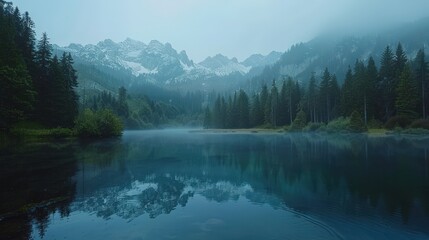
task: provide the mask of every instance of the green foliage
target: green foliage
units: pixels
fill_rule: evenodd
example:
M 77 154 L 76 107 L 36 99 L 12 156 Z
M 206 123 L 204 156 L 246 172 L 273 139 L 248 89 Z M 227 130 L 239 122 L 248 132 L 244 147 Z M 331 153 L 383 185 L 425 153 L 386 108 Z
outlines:
M 387 121 L 385 125 L 385 128 L 391 130 L 395 128 L 396 127 L 404 128 L 408 127 L 411 123 L 411 121 L 408 117 L 404 116 L 394 116 Z
M 292 124 L 290 130 L 295 131 L 302 130 L 307 124 L 307 117 L 306 113 L 302 110 L 300 110 L 297 114 L 297 115 Z
M 33 109 L 36 93 L 34 92 L 30 77 L 24 67 L 20 66 L 15 68 L 4 66 L 0 68 L 0 128 L 10 128 L 12 124 L 22 120 L 28 117 L 28 113 Z
M 77 76 L 73 66 L 73 61 L 70 54 L 66 54 L 59 60 L 56 56 L 52 57 L 52 48 L 46 33 L 42 33 L 42 38 L 38 41 L 36 50 L 34 23 L 27 12 L 21 15 L 18 8 L 13 8 L 10 2 L 7 8 L 0 7 L 0 86 L 0 128 L 9 128 L 16 123 L 25 119 L 37 120 L 44 125 L 51 127 L 72 127 L 78 112 L 78 98 L 74 90 L 77 85 Z
M 411 123 L 409 127 L 412 128 L 418 128 L 425 129 L 429 130 L 429 120 L 427 119 L 420 119 L 416 120 Z
M 118 136 L 122 134 L 123 129 L 123 125 L 121 121 L 118 116 L 114 114 L 111 110 L 107 109 L 103 109 L 98 111 L 94 113 L 90 109 L 86 109 L 77 117 L 75 128 L 76 134 L 80 137 L 88 138 L 93 137 L 103 137 Z
M 367 124 L 367 128 L 370 129 L 379 129 L 384 127 L 382 126 L 384 126 L 382 122 L 376 119 L 370 119 Z
M 264 120 L 264 115 L 263 108 L 261 104 L 259 95 L 255 95 L 253 101 L 253 105 L 251 109 L 251 126 L 257 126 L 263 124 Z
M 362 132 L 366 131 L 366 128 L 361 116 L 358 111 L 353 111 L 350 117 L 350 122 L 349 129 L 354 132 Z
M 393 133 L 396 134 L 401 134 L 418 135 L 429 135 L 429 131 L 428 129 L 420 128 L 411 128 L 403 129 L 399 127 L 397 127 L 393 129 Z
M 67 128 L 55 128 L 51 129 L 37 128 L 38 129 L 32 128 L 24 128 L 14 127 L 12 130 L 12 134 L 15 136 L 25 137 L 46 138 L 62 138 L 73 137 L 75 132 L 71 129 Z
M 339 118 L 329 122 L 326 126 L 326 131 L 329 132 L 346 132 L 350 131 L 350 118 L 339 117 Z
M 419 104 L 419 109 L 421 110 L 420 115 L 421 116 L 425 119 L 427 115 L 428 111 L 427 101 L 428 97 L 428 89 L 429 69 L 428 64 L 425 59 L 425 53 L 424 49 L 420 49 L 417 54 L 414 60 L 414 73 L 416 81 L 418 88 L 418 95 L 420 99 Z
M 404 70 L 400 76 L 400 80 L 396 90 L 397 96 L 395 104 L 397 111 L 397 115 L 402 116 L 409 118 L 416 118 L 417 114 L 415 110 L 417 103 L 417 98 L 416 100 L 417 93 L 416 88 L 412 80 L 411 71 L 408 65 L 403 68 Z
M 379 75 L 379 79 L 380 81 L 378 85 L 379 87 L 378 92 L 382 97 L 380 109 L 384 112 L 379 117 L 385 120 L 389 118 L 393 114 L 394 110 L 395 90 L 395 72 L 394 55 L 389 46 L 388 45 L 382 55 L 380 68 Z
M 308 132 L 315 132 L 321 130 L 322 130 L 322 128 L 326 126 L 324 123 L 315 123 L 311 122 L 309 123 L 308 123 L 306 127 L 303 128 L 303 131 Z
M 316 118 L 317 112 L 316 107 L 317 109 L 317 96 L 318 94 L 316 80 L 313 72 L 310 79 L 308 87 L 307 96 L 307 100 L 308 112 L 310 112 L 310 121 L 312 122 L 316 122 Z

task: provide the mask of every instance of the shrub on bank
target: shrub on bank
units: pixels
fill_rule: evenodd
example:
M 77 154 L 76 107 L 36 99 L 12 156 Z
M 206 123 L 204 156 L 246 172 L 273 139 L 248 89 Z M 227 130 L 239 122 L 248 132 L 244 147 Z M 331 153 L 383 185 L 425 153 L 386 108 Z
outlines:
M 363 132 L 367 130 L 361 116 L 359 112 L 355 111 L 353 111 L 350 117 L 349 128 L 352 132 L 356 132 L 358 133 Z
M 303 128 L 303 131 L 308 132 L 324 131 L 325 129 L 325 124 L 323 123 L 315 123 L 309 122 L 311 123 L 308 123 L 306 127 Z
M 103 137 L 118 136 L 122 134 L 123 129 L 123 125 L 119 117 L 114 114 L 111 110 L 105 109 L 93 112 L 89 109 L 85 109 L 78 117 L 76 121 L 75 127 L 75 131 L 77 136 L 86 138 L 91 137 Z
M 350 127 L 349 129 L 350 123 L 350 118 L 348 118 L 340 117 L 336 119 L 329 122 L 326 126 L 326 131 L 329 132 L 343 132 L 350 131 Z
M 385 125 L 385 128 L 391 130 L 395 128 L 396 127 L 404 128 L 408 127 L 411 123 L 411 121 L 408 117 L 402 116 L 394 116 L 387 121 Z
M 410 128 L 416 129 L 417 128 L 425 129 L 429 130 L 429 120 L 425 119 L 419 119 L 414 121 L 410 124 Z
M 291 126 L 290 130 L 293 131 L 300 131 L 306 126 L 307 122 L 307 117 L 305 112 L 301 110 L 297 113 L 297 115 L 294 120 Z

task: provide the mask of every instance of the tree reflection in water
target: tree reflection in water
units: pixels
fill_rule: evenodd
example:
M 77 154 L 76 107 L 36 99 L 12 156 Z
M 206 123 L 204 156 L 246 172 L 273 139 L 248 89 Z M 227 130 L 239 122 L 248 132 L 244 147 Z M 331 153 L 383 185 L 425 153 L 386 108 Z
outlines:
M 255 204 L 267 204 L 277 209 L 292 209 L 300 213 L 318 217 L 345 219 L 353 217 L 370 222 L 377 216 L 395 221 L 396 215 L 400 215 L 399 223 L 421 231 L 429 224 L 429 189 L 427 140 L 392 138 L 369 138 L 363 135 L 278 134 L 274 135 L 252 134 L 212 134 L 162 131 L 150 132 L 130 132 L 121 139 L 93 142 L 52 145 L 42 144 L 19 150 L 10 149 L 2 154 L 2 168 L 1 172 L 2 198 L 0 230 L 4 236 L 27 238 L 31 235 L 32 224 L 36 225 L 42 237 L 49 223 L 49 215 L 58 211 L 63 217 L 74 211 L 93 213 L 106 220 L 114 215 L 129 220 L 145 215 L 154 218 L 162 214 L 167 214 L 179 207 L 184 207 L 196 195 L 203 196 L 207 201 L 224 202 L 243 198 Z

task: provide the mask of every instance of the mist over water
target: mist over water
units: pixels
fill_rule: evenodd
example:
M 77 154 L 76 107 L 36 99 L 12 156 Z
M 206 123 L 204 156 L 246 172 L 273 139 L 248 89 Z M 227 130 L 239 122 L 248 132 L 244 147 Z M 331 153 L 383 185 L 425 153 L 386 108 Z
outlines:
M 361 135 L 286 134 L 214 133 L 178 129 L 174 130 L 127 131 L 122 138 L 92 142 L 66 142 L 54 144 L 33 144 L 1 151 L 2 166 L 1 179 L 2 203 L 0 224 L 2 235 L 50 239 L 63 238 L 118 239 L 283 239 L 287 238 L 300 239 L 310 236 L 315 239 L 427 239 L 429 219 L 428 171 L 427 140 L 414 140 L 391 137 L 371 138 Z M 25 156 L 33 156 L 31 161 L 25 160 Z

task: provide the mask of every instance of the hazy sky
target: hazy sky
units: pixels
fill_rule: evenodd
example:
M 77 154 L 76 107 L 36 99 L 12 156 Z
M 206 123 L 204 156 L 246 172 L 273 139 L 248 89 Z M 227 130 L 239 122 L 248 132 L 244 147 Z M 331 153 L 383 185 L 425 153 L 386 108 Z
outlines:
M 64 46 L 70 43 L 93 44 L 108 38 L 119 42 L 128 37 L 148 43 L 152 39 L 171 43 L 176 50 L 185 50 L 191 59 L 198 62 L 209 56 L 219 53 L 242 60 L 254 53 L 267 54 L 273 50 L 284 52 L 294 43 L 307 41 L 324 31 L 335 29 L 342 31 L 349 29 L 363 30 L 403 22 L 411 21 L 428 16 L 429 0 L 122 0 L 118 1 L 108 0 L 12 0 L 15 6 L 19 7 L 21 11 L 29 11 L 31 16 L 36 23 L 36 33 L 47 32 L 52 42 Z

